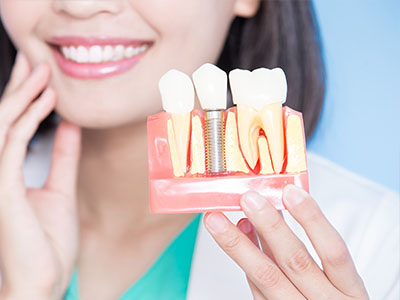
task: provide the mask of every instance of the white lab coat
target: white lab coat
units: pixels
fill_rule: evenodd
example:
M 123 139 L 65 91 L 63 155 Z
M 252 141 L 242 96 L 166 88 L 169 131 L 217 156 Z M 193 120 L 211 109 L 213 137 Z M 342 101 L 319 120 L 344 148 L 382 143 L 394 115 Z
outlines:
M 400 200 L 398 194 L 346 170 L 339 166 L 315 154 L 308 153 L 308 163 L 311 194 L 316 200 L 327 217 L 344 239 L 372 300 L 400 300 Z M 236 300 L 252 299 L 250 290 L 243 272 L 218 246 L 206 230 L 201 222 L 194 253 L 188 291 L 187 300 L 219 300 L 223 299 Z M 47 135 L 34 144 L 25 162 L 24 169 L 25 179 L 28 186 L 33 187 L 38 187 L 42 185 L 47 177 L 50 159 L 52 135 Z M 289 225 L 304 243 L 316 261 L 321 266 L 319 259 L 303 230 L 285 210 L 284 216 Z M 240 212 L 229 212 L 228 217 L 235 222 L 245 215 Z

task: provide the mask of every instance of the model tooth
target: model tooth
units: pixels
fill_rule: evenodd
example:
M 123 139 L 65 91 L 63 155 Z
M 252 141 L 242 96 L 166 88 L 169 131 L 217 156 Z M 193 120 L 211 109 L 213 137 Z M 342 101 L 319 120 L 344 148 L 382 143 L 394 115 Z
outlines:
M 176 70 L 170 70 L 164 75 L 162 77 L 159 82 L 159 88 L 162 99 L 162 103 L 164 110 L 171 114 L 172 125 L 171 129 L 173 132 L 168 131 L 168 136 L 169 144 L 175 143 L 179 164 L 174 163 L 177 159 L 172 159 L 175 174 L 182 174 L 186 173 L 190 130 L 190 114 L 194 107 L 194 89 L 191 79 L 185 74 Z
M 185 172 L 184 168 L 182 166 L 181 159 L 180 161 L 179 153 L 176 142 L 176 137 L 172 119 L 168 119 L 167 124 L 168 141 L 173 169 L 174 176 L 179 177 L 180 177 L 184 176 Z
M 274 103 L 278 103 L 282 104 L 286 101 L 287 87 L 285 74 L 281 68 L 270 69 L 264 68 L 260 68 L 253 71 L 251 80 L 252 86 L 252 99 L 256 109 L 259 110 L 263 109 L 266 105 Z
M 274 172 L 271 159 L 269 152 L 268 143 L 265 137 L 261 135 L 258 139 L 258 144 L 260 156 L 260 174 L 273 174 Z
M 226 164 L 226 170 L 230 172 L 238 172 L 249 173 L 249 170 L 244 160 L 241 152 L 239 146 L 235 113 L 231 112 L 228 112 L 225 129 L 225 142 Z
M 286 173 L 295 173 L 304 171 L 307 169 L 306 162 L 305 145 L 305 141 L 302 124 L 300 117 L 295 115 L 290 115 L 287 120 L 286 127 L 286 134 L 287 156 L 288 156 L 287 160 Z
M 194 72 L 192 76 L 193 80 L 200 103 L 203 109 L 208 110 L 215 110 L 226 109 L 227 95 L 227 74 L 222 70 L 216 66 L 212 64 L 206 63 Z
M 282 103 L 272 103 L 265 106 L 261 112 L 262 126 L 267 138 L 272 160 L 275 173 L 280 173 L 282 169 L 284 160 L 284 139 L 283 122 Z
M 102 50 L 100 46 L 97 45 L 95 46 L 90 47 L 89 52 L 89 62 L 94 63 L 98 63 L 102 61 Z
M 194 107 L 194 90 L 192 82 L 190 78 L 184 73 L 174 69 L 172 69 L 162 76 L 159 82 L 159 87 L 162 99 L 163 109 L 168 112 L 172 114 L 184 114 L 192 111 Z
M 191 171 L 190 169 L 191 174 L 205 174 L 205 150 L 204 137 L 203 126 L 201 120 L 199 116 L 193 116 L 192 119 L 191 145 L 190 149 L 191 153 Z
M 229 77 L 230 85 L 232 96 L 233 103 L 237 105 L 242 104 L 250 106 L 256 109 L 258 109 L 257 103 L 253 103 L 253 98 L 251 92 L 253 88 L 252 79 L 252 73 L 248 70 L 235 69 L 229 73 Z
M 89 58 L 89 54 L 87 49 L 83 46 L 78 46 L 77 51 L 77 62 L 81 63 L 85 63 L 88 62 Z
M 283 163 L 284 147 L 282 113 L 282 103 L 286 102 L 287 87 L 285 75 L 282 69 L 278 68 L 273 69 L 259 68 L 252 72 L 238 69 L 231 71 L 229 75 L 233 101 L 237 106 L 239 133 L 239 137 L 244 156 L 252 169 L 256 165 L 258 158 L 258 137 L 260 128 L 262 128 L 266 134 L 275 172 L 280 174 Z

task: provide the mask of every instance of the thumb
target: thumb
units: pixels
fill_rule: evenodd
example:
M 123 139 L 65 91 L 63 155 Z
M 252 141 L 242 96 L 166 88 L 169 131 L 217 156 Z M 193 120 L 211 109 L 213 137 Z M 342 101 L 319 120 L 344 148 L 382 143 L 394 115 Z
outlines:
M 74 197 L 75 193 L 77 177 L 81 143 L 81 131 L 80 127 L 72 123 L 62 120 L 58 126 L 55 135 L 53 147 L 51 164 L 49 176 L 45 185 L 45 189 L 60 193 L 70 197 Z

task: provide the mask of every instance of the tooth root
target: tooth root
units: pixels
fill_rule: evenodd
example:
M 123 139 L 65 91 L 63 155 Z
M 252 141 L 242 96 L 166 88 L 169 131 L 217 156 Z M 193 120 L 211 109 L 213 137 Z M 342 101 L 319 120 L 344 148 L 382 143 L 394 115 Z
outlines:
M 247 105 L 243 104 L 238 104 L 237 108 L 238 128 L 240 144 L 244 156 L 250 168 L 254 169 L 255 166 L 258 160 L 258 151 L 257 142 L 261 125 L 261 121 L 257 110 Z
M 286 134 L 287 156 L 287 160 L 286 173 L 296 173 L 307 170 L 306 161 L 305 148 L 305 144 L 301 120 L 299 116 L 294 115 L 290 115 L 287 120 L 286 127 Z
M 202 123 L 199 116 L 194 116 L 192 119 L 191 147 L 191 171 L 190 169 L 191 174 L 205 174 L 205 150 L 204 137 Z
M 249 173 L 249 170 L 244 160 L 239 147 L 238 135 L 237 131 L 236 118 L 234 112 L 229 112 L 227 116 L 226 124 L 225 129 L 225 147 L 226 169 L 227 171 L 231 171 L 233 172 L 238 171 L 246 173 Z
M 177 149 L 175 135 L 173 127 L 172 121 L 170 118 L 167 122 L 168 141 L 170 150 L 171 158 L 173 169 L 174 176 L 179 177 L 184 176 L 184 172 L 182 170 L 181 166 Z
M 186 173 L 187 167 L 187 161 L 189 141 L 190 131 L 190 112 L 183 114 L 171 114 L 171 118 L 174 132 L 175 136 L 175 141 L 177 149 L 177 153 L 179 160 L 181 169 L 183 173 Z
M 284 160 L 284 144 L 283 121 L 282 107 L 281 103 L 273 103 L 267 105 L 262 109 L 261 113 L 262 123 L 262 127 L 268 140 L 268 143 L 271 155 L 273 166 L 275 173 L 279 174 L 281 172 Z
M 260 166 L 261 166 L 260 170 L 260 174 L 273 174 L 274 170 L 272 165 L 271 158 L 269 151 L 268 143 L 266 138 L 264 136 L 260 136 L 258 140 L 259 153 L 260 157 Z

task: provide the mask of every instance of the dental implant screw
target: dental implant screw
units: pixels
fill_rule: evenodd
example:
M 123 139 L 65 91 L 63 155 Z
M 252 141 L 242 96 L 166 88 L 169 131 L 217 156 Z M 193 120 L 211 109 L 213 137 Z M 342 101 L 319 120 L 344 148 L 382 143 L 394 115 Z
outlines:
M 207 173 L 222 173 L 226 171 L 225 156 L 225 149 L 224 110 L 206 110 L 204 116 L 205 137 L 206 153 L 206 165 Z

